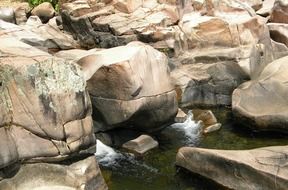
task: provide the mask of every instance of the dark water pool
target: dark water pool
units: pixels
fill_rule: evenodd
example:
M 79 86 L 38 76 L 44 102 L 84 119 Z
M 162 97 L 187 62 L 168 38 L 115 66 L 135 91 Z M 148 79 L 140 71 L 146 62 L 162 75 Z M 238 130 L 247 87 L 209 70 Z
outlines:
M 107 166 L 101 166 L 102 172 L 110 190 L 207 190 L 226 189 L 208 180 L 179 168 L 176 168 L 174 164 L 177 151 L 180 147 L 184 146 L 188 143 L 181 140 L 181 133 L 180 135 L 175 132 L 168 131 L 169 135 L 165 132 L 157 135 L 155 137 L 159 142 L 159 148 L 152 151 L 140 158 L 136 158 L 128 156 L 117 160 L 117 164 L 112 164 Z M 230 110 L 225 108 L 212 109 L 218 120 L 218 121 L 222 123 L 222 128 L 218 131 L 201 137 L 194 142 L 189 144 L 189 146 L 194 146 L 215 149 L 233 149 L 237 150 L 254 148 L 266 146 L 279 145 L 284 145 L 288 144 L 288 138 L 283 135 L 270 133 L 262 134 L 254 133 L 246 129 L 238 122 L 233 120 Z M 206 163 L 198 163 L 202 165 Z

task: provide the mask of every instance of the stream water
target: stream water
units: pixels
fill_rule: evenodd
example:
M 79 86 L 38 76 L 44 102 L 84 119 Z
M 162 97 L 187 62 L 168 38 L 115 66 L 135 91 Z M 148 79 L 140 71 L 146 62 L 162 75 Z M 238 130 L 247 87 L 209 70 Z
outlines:
M 171 126 L 154 136 L 159 142 L 159 148 L 153 150 L 141 157 L 135 157 L 134 155 L 126 153 L 122 151 L 114 150 L 106 146 L 98 141 L 97 147 L 98 151 L 96 156 L 99 162 L 104 177 L 110 190 L 195 190 L 226 189 L 209 180 L 174 166 L 175 158 L 178 148 L 185 146 L 192 146 L 215 149 L 233 149 L 237 150 L 254 148 L 266 146 L 279 145 L 284 145 L 288 144 L 288 139 L 283 135 L 271 133 L 255 133 L 244 128 L 241 124 L 233 119 L 230 110 L 223 108 L 218 108 L 212 110 L 217 118 L 222 124 L 221 130 L 205 135 L 199 135 L 197 123 L 192 120 L 185 123 L 193 127 L 185 130 L 179 130 L 179 126 L 175 125 Z M 187 131 L 191 130 L 188 134 L 193 134 L 187 136 Z

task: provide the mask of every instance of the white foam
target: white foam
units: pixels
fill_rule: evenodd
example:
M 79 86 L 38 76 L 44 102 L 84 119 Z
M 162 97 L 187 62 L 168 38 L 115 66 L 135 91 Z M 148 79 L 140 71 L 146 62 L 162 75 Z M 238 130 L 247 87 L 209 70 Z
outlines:
M 187 119 L 182 123 L 175 123 L 171 125 L 171 129 L 172 128 L 178 131 L 184 132 L 187 139 L 187 140 L 192 141 L 200 137 L 202 126 L 201 121 L 196 122 L 193 117 L 193 114 L 191 110 L 189 110 L 187 115 Z

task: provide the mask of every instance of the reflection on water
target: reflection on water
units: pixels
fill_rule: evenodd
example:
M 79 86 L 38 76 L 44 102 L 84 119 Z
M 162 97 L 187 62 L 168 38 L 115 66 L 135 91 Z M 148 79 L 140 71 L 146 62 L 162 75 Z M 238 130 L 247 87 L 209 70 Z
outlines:
M 220 123 L 222 123 L 222 127 L 219 131 L 203 136 L 200 133 L 201 127 L 200 123 L 193 121 L 193 115 L 190 115 L 190 119 L 186 120 L 185 124 L 173 124 L 154 136 L 159 142 L 159 148 L 151 151 L 139 158 L 132 155 L 114 150 L 109 147 L 105 154 L 104 149 L 108 148 L 100 144 L 100 148 L 98 148 L 99 142 L 97 142 L 97 155 L 102 171 L 110 190 L 186 190 L 198 190 L 223 189 L 223 187 L 219 186 L 211 181 L 185 171 L 179 169 L 174 166 L 176 154 L 179 148 L 183 146 L 194 146 L 207 148 L 228 149 L 244 149 L 275 145 L 283 145 L 288 144 L 288 139 L 284 136 L 277 134 L 261 134 L 253 133 L 242 128 L 241 123 L 236 125 L 231 113 L 228 109 L 221 108 L 212 110 Z

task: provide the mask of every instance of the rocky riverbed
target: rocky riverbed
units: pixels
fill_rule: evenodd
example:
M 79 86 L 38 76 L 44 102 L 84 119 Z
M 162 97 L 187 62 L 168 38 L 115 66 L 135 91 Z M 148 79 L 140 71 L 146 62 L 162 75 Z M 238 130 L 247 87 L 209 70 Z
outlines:
M 0 189 L 15 190 L 38 189 L 114 190 L 133 189 L 206 189 L 224 188 L 237 189 L 288 189 L 287 150 L 287 95 L 288 27 L 288 3 L 284 0 L 137 0 L 59 0 L 58 4 L 45 2 L 33 7 L 28 2 L 0 3 Z

